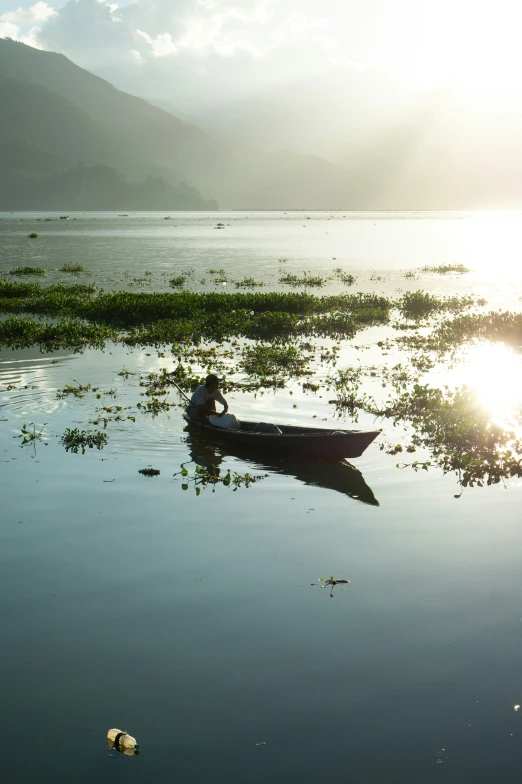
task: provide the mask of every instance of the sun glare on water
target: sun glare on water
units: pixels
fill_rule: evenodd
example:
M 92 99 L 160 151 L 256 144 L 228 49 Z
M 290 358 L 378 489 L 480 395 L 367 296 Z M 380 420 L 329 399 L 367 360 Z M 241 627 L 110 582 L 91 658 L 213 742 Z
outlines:
M 494 279 L 499 283 L 515 282 L 522 278 L 522 266 L 520 262 L 520 251 L 522 247 L 522 213 L 518 211 L 492 211 L 476 213 L 468 225 L 469 233 L 467 237 L 467 253 L 462 251 L 460 259 L 466 256 L 465 263 L 474 270 Z
M 482 343 L 471 347 L 463 357 L 463 361 L 446 372 L 440 381 L 453 388 L 465 385 L 476 391 L 479 401 L 490 416 L 491 421 L 514 430 L 518 436 L 522 436 L 522 356 L 503 344 Z

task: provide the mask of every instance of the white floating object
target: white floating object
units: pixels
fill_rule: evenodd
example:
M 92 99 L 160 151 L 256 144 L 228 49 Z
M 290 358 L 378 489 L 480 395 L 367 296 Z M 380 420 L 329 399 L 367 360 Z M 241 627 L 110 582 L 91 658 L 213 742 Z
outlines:
M 135 738 L 126 732 L 116 728 L 108 730 L 107 739 L 119 750 L 128 749 L 137 750 L 139 747 Z

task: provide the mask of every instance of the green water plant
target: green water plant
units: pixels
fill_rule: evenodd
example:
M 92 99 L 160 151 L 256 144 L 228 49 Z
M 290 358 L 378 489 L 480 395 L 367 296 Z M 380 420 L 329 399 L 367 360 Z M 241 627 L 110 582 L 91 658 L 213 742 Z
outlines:
M 319 584 L 321 588 L 325 588 L 330 587 L 330 598 L 333 598 L 333 592 L 335 587 L 339 585 L 346 585 L 350 584 L 350 581 L 346 579 L 336 579 L 333 575 L 326 579 L 322 578 L 318 578 L 318 583 L 312 583 L 309 585 L 314 586 Z M 344 591 L 344 588 L 340 589 Z
M 150 468 L 139 469 L 138 473 L 148 477 L 151 477 L 160 475 L 160 470 L 152 468 L 148 467 Z
M 75 264 L 65 263 L 59 270 L 60 272 L 71 273 L 79 273 L 84 271 L 83 265 L 79 264 Z
M 171 405 L 165 400 L 160 400 L 154 397 L 152 399 L 144 402 L 137 402 L 137 408 L 144 413 L 148 413 L 157 414 L 161 412 L 170 410 Z
M 60 442 L 65 448 L 68 453 L 70 451 L 76 454 L 81 450 L 82 454 L 85 454 L 87 448 L 91 449 L 95 447 L 100 450 L 108 443 L 108 437 L 106 433 L 99 431 L 84 430 L 80 431 L 79 428 L 67 428 L 65 432 L 60 438 Z
M 349 286 L 353 285 L 356 281 L 356 279 L 353 275 L 342 270 L 342 268 L 336 268 L 334 272 L 335 273 L 335 277 L 339 280 L 344 284 Z
M 265 284 L 261 281 L 257 281 L 252 277 L 245 277 L 241 280 L 235 281 L 236 288 L 250 288 L 263 287 Z
M 71 394 L 76 397 L 80 398 L 84 397 L 85 393 L 92 389 L 91 384 L 83 385 L 79 383 L 76 379 L 73 380 L 77 382 L 77 386 L 73 386 L 68 384 L 62 389 L 57 391 L 57 398 L 64 398 Z M 97 391 L 96 388 L 92 391 Z
M 29 266 L 20 267 L 16 267 L 10 270 L 9 274 L 18 276 L 27 275 L 37 275 L 42 276 L 46 275 L 46 271 L 43 267 Z
M 326 278 L 318 275 L 313 275 L 308 272 L 304 272 L 301 276 L 291 273 L 285 273 L 279 278 L 279 282 L 284 285 L 297 286 L 318 287 L 322 287 L 326 282 Z
M 262 343 L 258 343 L 253 346 L 245 346 L 242 353 L 240 366 L 251 376 L 272 376 L 280 374 L 286 377 L 295 377 L 306 374 L 308 370 L 308 360 L 295 345 L 278 345 Z
M 16 284 L 0 279 L 0 313 L 24 314 L 24 319 L 0 321 L 0 344 L 15 348 L 39 344 L 43 349 L 68 348 L 79 350 L 87 346 L 102 347 L 108 339 L 131 346 L 158 346 L 169 343 L 198 345 L 202 341 L 221 342 L 238 338 L 246 338 L 257 341 L 284 342 L 300 337 L 328 337 L 337 339 L 353 337 L 360 329 L 372 325 L 388 323 L 391 312 L 396 305 L 404 318 L 415 318 L 445 311 L 456 313 L 476 302 L 473 297 L 439 299 L 418 293 L 407 295 L 398 303 L 377 294 L 347 293 L 319 297 L 306 292 L 282 293 L 278 292 L 262 293 L 245 292 L 223 293 L 170 292 L 166 293 L 104 292 L 79 284 L 74 286 L 54 285 L 46 288 L 37 284 Z M 49 316 L 53 321 L 32 321 L 27 317 L 30 313 Z
M 217 484 L 221 484 L 225 487 L 232 487 L 234 492 L 241 487 L 249 488 L 253 484 L 267 477 L 269 475 L 255 475 L 248 473 L 242 474 L 228 470 L 224 477 L 220 473 L 218 467 L 213 465 L 207 468 L 196 465 L 194 472 L 191 476 L 189 472 L 182 464 L 182 470 L 173 475 L 174 478 L 180 477 L 183 481 L 182 486 L 183 490 L 189 490 L 189 483 L 193 484 L 197 495 L 200 495 L 201 489 L 211 486 L 214 493 Z
M 358 367 L 352 367 L 338 370 L 336 374 L 327 378 L 327 383 L 334 388 L 337 395 L 335 399 L 328 401 L 335 405 L 339 416 L 347 412 L 355 422 L 358 422 L 359 410 L 367 410 L 373 406 L 373 399 L 361 390 L 361 381 L 363 374 L 362 368 Z
M 443 264 L 436 266 L 426 266 L 422 267 L 422 272 L 434 273 L 444 275 L 451 273 L 464 274 L 470 272 L 469 268 L 460 263 L 454 264 L 449 264 Z
M 29 426 L 24 424 L 21 430 L 21 434 L 17 438 L 22 438 L 21 446 L 32 443 L 34 444 L 37 441 L 43 441 L 43 430 L 47 423 L 43 424 L 40 430 L 36 430 L 36 426 L 33 422 Z M 32 424 L 33 429 L 31 431 L 30 428 Z
M 382 406 L 375 405 L 367 407 L 374 415 L 389 418 L 396 424 L 411 423 L 413 430 L 411 442 L 414 447 L 423 447 L 429 450 L 431 458 L 424 462 L 420 461 L 410 464 L 400 464 L 400 468 L 410 466 L 416 470 L 436 465 L 445 473 L 454 472 L 461 488 L 496 484 L 511 477 L 522 477 L 522 442 L 511 429 L 491 421 L 475 390 L 465 386 L 452 390 L 446 387 L 441 389 L 415 383 L 412 389 L 390 399 Z
M 417 291 L 413 292 L 408 292 L 397 302 L 397 306 L 400 312 L 405 318 L 416 319 L 422 319 L 439 313 L 448 312 L 456 315 L 475 306 L 481 306 L 485 304 L 485 300 L 476 297 L 472 295 L 452 296 L 438 297 L 423 291 Z

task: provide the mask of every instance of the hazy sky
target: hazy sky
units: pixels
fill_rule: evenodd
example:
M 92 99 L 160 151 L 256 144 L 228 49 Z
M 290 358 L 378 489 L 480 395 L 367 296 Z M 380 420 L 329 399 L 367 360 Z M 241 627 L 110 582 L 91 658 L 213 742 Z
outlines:
M 521 97 L 522 50 L 519 41 L 522 24 L 522 3 L 518 0 L 359 0 L 161 0 L 137 0 L 133 2 L 107 3 L 102 0 L 53 0 L 24 4 L 24 0 L 0 0 L 0 36 L 9 36 L 46 49 L 62 52 L 79 64 L 115 82 L 120 87 L 154 97 L 163 97 L 185 108 L 200 107 L 218 100 L 230 101 L 314 76 L 337 82 L 348 71 L 381 73 L 416 85 L 431 85 L 448 80 L 479 100 L 508 101 Z

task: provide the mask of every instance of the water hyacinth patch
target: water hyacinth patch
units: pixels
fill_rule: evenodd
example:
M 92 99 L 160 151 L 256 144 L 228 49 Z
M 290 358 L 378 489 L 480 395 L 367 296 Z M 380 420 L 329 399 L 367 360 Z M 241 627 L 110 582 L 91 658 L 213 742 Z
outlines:
M 24 267 L 17 267 L 10 270 L 9 274 L 18 276 L 27 275 L 37 275 L 42 276 L 46 275 L 46 271 L 43 267 L 26 266 Z M 36 237 L 39 235 L 33 235 Z
M 77 428 L 67 428 L 65 432 L 61 437 L 60 442 L 65 448 L 68 453 L 70 451 L 76 454 L 81 450 L 82 454 L 85 454 L 87 448 L 91 449 L 95 447 L 100 451 L 107 444 L 108 440 L 107 434 L 100 431 L 81 431 Z

